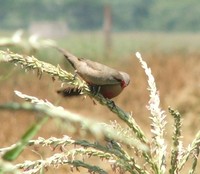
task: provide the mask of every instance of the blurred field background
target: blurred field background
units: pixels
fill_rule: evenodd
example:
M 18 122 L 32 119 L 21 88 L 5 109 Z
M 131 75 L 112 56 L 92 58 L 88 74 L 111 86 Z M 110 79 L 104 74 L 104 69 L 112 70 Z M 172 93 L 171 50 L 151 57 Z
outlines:
M 115 31 L 111 32 L 111 46 L 108 54 L 106 51 L 104 33 L 100 29 L 88 30 L 81 29 L 74 31 L 72 30 L 67 34 L 61 37 L 55 37 L 53 38 L 59 45 L 68 50 L 77 56 L 92 59 L 128 73 L 131 77 L 131 82 L 121 95 L 113 100 L 126 111 L 132 112 L 135 119 L 149 137 L 151 138 L 149 113 L 146 108 L 149 98 L 147 88 L 147 80 L 143 71 L 135 57 L 135 52 L 139 51 L 151 69 L 156 81 L 160 95 L 162 108 L 166 111 L 168 123 L 166 127 L 166 135 L 167 141 L 171 142 L 173 118 L 167 112 L 168 105 L 180 111 L 183 117 L 183 133 L 184 146 L 188 145 L 200 127 L 200 44 L 200 34 L 198 28 L 194 32 L 192 28 L 181 32 L 176 26 L 173 31 L 161 29 L 158 31 L 147 31 L 138 29 L 134 29 Z M 12 64 L 4 63 L 0 63 L 0 104 L 12 101 L 22 101 L 14 95 L 14 90 L 18 90 L 26 94 L 35 96 L 39 98 L 48 100 L 56 105 L 60 105 L 69 110 L 94 119 L 99 121 L 109 123 L 111 119 L 121 121 L 106 108 L 98 104 L 94 105 L 92 100 L 88 97 L 84 100 L 83 97 L 73 98 L 63 98 L 57 95 L 56 90 L 60 88 L 61 83 L 57 81 L 53 81 L 48 75 L 43 75 L 41 79 L 31 72 L 25 72 Z M 36 114 L 32 114 L 25 112 L 15 112 L 1 111 L 0 114 L 1 131 L 0 136 L 0 147 L 6 147 L 16 142 L 33 122 L 37 119 Z M 52 136 L 61 137 L 66 134 L 75 138 L 81 136 L 74 131 L 69 132 L 62 121 L 58 120 L 49 120 L 36 137 L 41 136 L 47 138 Z M 63 57 L 54 50 L 47 48 L 43 48 L 35 51 L 34 56 L 39 59 L 56 65 L 58 64 L 66 70 L 72 70 Z M 9 31 L 4 27 L 0 33 L 0 37 L 10 37 L 14 32 L 16 28 L 9 26 Z M 19 161 L 38 158 L 37 154 L 32 153 L 27 150 L 28 152 L 21 156 Z M 9 47 L 10 50 L 24 54 L 28 54 L 27 50 L 22 49 L 19 47 Z M 44 157 L 49 155 L 40 151 Z M 29 36 L 29 32 L 25 32 L 25 37 Z M 8 47 L 1 47 L 2 50 Z M 198 167 L 197 174 L 200 169 Z M 184 16 L 182 18 L 184 22 Z

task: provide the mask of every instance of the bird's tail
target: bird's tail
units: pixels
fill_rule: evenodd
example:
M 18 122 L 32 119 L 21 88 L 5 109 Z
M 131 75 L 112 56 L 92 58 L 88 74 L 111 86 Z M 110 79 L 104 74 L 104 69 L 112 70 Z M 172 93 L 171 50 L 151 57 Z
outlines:
M 53 48 L 54 48 L 64 55 L 64 56 L 69 62 L 73 67 L 74 68 L 76 69 L 76 63 L 78 62 L 78 58 L 74 55 L 68 51 L 56 45 L 49 45 Z
M 64 97 L 69 97 L 82 95 L 82 93 L 81 89 L 73 87 L 68 87 L 63 89 L 57 90 L 57 93 L 63 96 Z

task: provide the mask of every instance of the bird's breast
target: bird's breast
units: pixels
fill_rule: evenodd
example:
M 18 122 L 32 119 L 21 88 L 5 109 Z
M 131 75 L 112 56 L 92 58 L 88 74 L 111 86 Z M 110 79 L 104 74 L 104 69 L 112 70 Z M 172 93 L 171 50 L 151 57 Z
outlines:
M 110 99 L 115 97 L 119 95 L 123 89 L 120 84 L 117 84 L 113 85 L 104 85 L 100 86 L 100 93 L 106 98 Z

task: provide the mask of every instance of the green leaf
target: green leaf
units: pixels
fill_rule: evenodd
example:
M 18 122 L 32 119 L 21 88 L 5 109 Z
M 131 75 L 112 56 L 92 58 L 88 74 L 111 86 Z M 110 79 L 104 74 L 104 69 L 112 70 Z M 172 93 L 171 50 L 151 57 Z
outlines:
M 22 137 L 19 142 L 17 142 L 15 147 L 8 151 L 3 155 L 3 159 L 8 161 L 12 161 L 16 159 L 21 153 L 30 140 L 34 137 L 41 128 L 46 121 L 47 121 L 49 117 L 45 116 L 47 117 L 44 117 L 39 120 L 30 127 L 25 133 Z

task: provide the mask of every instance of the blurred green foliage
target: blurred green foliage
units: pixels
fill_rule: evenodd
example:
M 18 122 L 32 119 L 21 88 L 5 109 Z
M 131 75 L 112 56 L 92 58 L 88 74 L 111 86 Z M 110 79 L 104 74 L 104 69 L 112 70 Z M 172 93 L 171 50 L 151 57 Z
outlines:
M 198 17 L 200 16 L 200 4 L 198 0 L 184 0 L 178 1 L 170 0 L 166 1 L 146 0 L 126 0 L 122 1 L 116 0 L 114 1 L 90 0 L 22 0 L 14 1 L 10 0 L 0 0 L 0 25 L 1 29 L 10 29 L 25 28 L 29 26 L 30 22 L 35 21 L 42 21 L 46 20 L 50 21 L 57 20 L 65 21 L 69 26 L 70 29 L 81 30 L 97 30 L 102 28 L 103 18 L 103 10 L 106 5 L 110 5 L 112 9 L 113 25 L 113 29 L 116 31 L 120 31 L 124 30 L 128 31 L 132 30 L 139 31 L 195 31 L 200 31 L 200 25 Z

